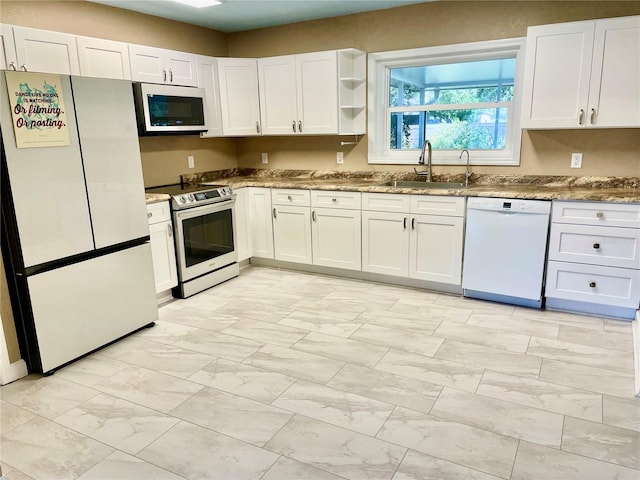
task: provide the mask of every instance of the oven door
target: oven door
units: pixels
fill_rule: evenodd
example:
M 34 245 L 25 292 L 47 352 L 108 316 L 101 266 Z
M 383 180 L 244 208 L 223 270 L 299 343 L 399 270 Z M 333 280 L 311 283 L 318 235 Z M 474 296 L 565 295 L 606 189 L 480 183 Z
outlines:
M 174 212 L 174 222 L 176 233 L 176 245 L 179 279 L 183 282 L 226 266 L 237 261 L 234 209 L 235 195 L 231 199 L 216 203 Z

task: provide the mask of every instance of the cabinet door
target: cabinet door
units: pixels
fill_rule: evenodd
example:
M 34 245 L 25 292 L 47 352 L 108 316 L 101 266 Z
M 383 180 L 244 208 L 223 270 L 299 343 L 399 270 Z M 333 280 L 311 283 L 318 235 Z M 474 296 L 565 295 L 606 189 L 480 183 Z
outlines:
M 409 273 L 410 277 L 423 280 L 456 285 L 461 285 L 461 279 L 463 234 L 464 219 L 459 217 L 453 217 L 426 215 L 419 215 L 411 217 L 410 253 L 409 258 Z
M 13 30 L 16 50 L 16 54 L 19 70 L 72 75 L 80 75 L 76 39 L 74 35 L 23 27 L 14 26 Z
M 78 36 L 77 41 L 80 72 L 82 76 L 116 79 L 131 80 L 131 74 L 128 45 L 125 43 L 95 38 Z
M 338 102 L 337 55 L 335 51 L 301 54 L 296 56 L 297 99 L 299 126 L 299 133 L 308 134 L 338 134 Z
M 258 69 L 260 97 L 260 109 L 263 134 L 288 135 L 295 135 L 298 131 L 298 119 L 296 100 L 296 78 L 295 55 L 282 56 L 258 59 Z
M 409 264 L 409 214 L 382 212 L 362 211 L 362 270 L 368 272 L 407 277 Z
M 273 228 L 271 214 L 272 210 L 271 203 L 271 190 L 267 188 L 261 188 L 251 187 L 249 194 L 249 203 L 250 241 L 252 249 L 251 256 L 274 259 L 274 249 Z
M 326 208 L 314 208 L 312 212 L 312 230 L 313 264 L 317 265 L 354 270 L 361 270 L 361 212 L 357 210 L 349 210 Z
M 220 94 L 223 130 L 225 136 L 252 136 L 261 134 L 260 111 L 258 88 L 257 59 L 226 58 L 217 60 L 220 85 Z
M 166 50 L 164 53 L 164 64 L 167 70 L 168 76 L 167 83 L 175 85 L 186 86 L 197 86 L 198 78 L 197 79 L 196 55 L 190 53 Z
M 5 24 L 0 24 L 0 70 L 17 70 L 17 62 L 13 32 L 13 26 Z
M 200 135 L 202 137 L 218 137 L 223 135 L 221 116 L 218 70 L 216 57 L 197 56 L 196 63 L 197 61 L 198 87 L 205 89 L 205 113 L 208 130 Z
M 133 81 L 149 83 L 166 83 L 168 76 L 167 70 L 163 63 L 164 61 L 161 49 L 139 45 L 129 44 L 129 52 L 131 67 L 131 78 Z
M 238 257 L 238 261 L 246 260 L 251 257 L 250 226 L 248 211 L 250 197 L 249 192 L 249 188 L 242 188 L 240 189 L 234 190 L 236 194 L 235 212 L 235 224 L 236 242 Z
M 175 249 L 172 226 L 172 222 L 160 222 L 149 226 L 151 248 L 153 260 L 153 267 L 155 279 L 156 293 L 170 289 L 177 285 L 177 273 Z
M 310 208 L 302 206 L 282 206 L 278 205 L 273 207 L 273 224 L 275 260 L 312 264 L 311 236 L 311 227 Z
M 532 27 L 528 28 L 521 128 L 578 128 L 586 124 L 588 115 L 587 108 L 595 22 L 576 22 Z
M 640 16 L 600 20 L 596 21 L 588 112 L 588 126 L 597 127 L 640 127 Z

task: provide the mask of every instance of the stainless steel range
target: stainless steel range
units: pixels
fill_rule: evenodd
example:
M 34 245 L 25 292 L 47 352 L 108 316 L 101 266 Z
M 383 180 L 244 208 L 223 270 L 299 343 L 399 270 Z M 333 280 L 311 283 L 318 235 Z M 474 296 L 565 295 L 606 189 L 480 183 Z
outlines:
M 178 271 L 178 286 L 172 290 L 174 297 L 185 298 L 239 275 L 235 230 L 235 195 L 230 187 L 214 185 L 170 185 L 146 189 L 147 193 L 162 193 L 170 195 Z

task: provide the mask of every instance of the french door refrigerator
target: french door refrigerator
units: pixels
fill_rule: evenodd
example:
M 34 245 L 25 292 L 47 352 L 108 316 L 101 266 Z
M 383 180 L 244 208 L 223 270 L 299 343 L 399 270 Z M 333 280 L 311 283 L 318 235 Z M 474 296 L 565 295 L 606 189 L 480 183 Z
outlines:
M 0 119 L 2 147 L 2 249 L 21 352 L 30 372 L 49 373 L 86 354 L 154 322 L 158 316 L 143 181 L 131 82 L 55 75 L 42 80 L 44 74 L 21 74 L 19 88 L 31 93 L 35 105 L 50 91 L 59 92 L 64 101 L 68 137 L 67 145 L 26 148 L 18 148 L 18 125 L 35 127 L 50 125 L 35 106 L 31 117 L 25 108 L 22 120 L 15 121 L 17 86 L 9 95 L 6 81 L 19 85 L 13 72 L 0 72 Z M 44 122 L 30 124 L 31 118 L 41 118 Z

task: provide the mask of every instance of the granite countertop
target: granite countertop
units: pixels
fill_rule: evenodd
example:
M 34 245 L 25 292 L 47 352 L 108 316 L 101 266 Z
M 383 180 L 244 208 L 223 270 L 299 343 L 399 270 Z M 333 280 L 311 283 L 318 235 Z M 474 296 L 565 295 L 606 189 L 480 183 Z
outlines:
M 146 199 L 146 205 L 150 204 L 157 203 L 165 201 L 169 201 L 171 197 L 167 194 L 145 193 Z
M 582 177 L 499 175 L 472 175 L 469 187 L 458 189 L 396 187 L 380 185 L 390 180 L 421 180 L 413 173 L 381 172 L 344 172 L 256 169 L 234 169 L 229 170 L 182 175 L 183 183 L 208 183 L 231 186 L 235 188 L 249 187 L 286 188 L 326 190 L 435 195 L 511 198 L 546 200 L 582 200 L 627 203 L 640 203 L 640 177 Z M 464 175 L 434 175 L 434 181 L 443 182 L 464 182 Z
M 624 203 L 640 203 L 640 177 L 574 177 L 552 176 L 490 175 L 472 175 L 469 187 L 457 189 L 397 187 L 380 185 L 391 180 L 415 181 L 420 180 L 414 173 L 380 172 L 348 172 L 262 169 L 232 169 L 181 175 L 182 183 L 226 185 L 236 188 L 252 187 L 307 189 L 341 191 L 353 191 L 379 193 L 395 193 L 425 195 L 473 196 L 546 200 L 573 200 L 602 201 Z M 464 175 L 434 175 L 434 181 L 443 182 L 464 182 Z M 167 194 L 146 194 L 147 204 L 171 200 Z

